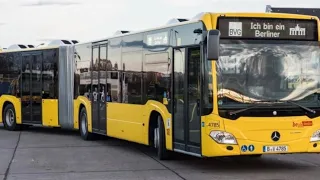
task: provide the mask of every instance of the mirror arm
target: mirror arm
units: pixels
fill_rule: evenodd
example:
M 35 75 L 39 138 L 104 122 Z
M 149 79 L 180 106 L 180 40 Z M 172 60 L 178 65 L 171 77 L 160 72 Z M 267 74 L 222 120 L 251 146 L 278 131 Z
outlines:
M 207 40 L 208 31 L 204 30 L 203 31 L 202 35 L 203 37 L 203 42 L 206 42 Z

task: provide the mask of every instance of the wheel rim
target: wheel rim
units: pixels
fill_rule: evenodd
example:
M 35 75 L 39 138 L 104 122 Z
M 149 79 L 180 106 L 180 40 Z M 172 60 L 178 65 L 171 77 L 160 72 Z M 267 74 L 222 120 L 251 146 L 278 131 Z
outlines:
M 87 127 L 86 124 L 86 114 L 83 114 L 81 118 L 81 130 L 84 135 L 86 134 Z
M 157 148 L 159 147 L 159 128 L 155 128 L 154 131 L 154 147 Z
M 6 123 L 8 126 L 12 126 L 14 122 L 14 113 L 12 109 L 10 109 L 6 111 L 6 117 L 5 115 L 6 119 Z

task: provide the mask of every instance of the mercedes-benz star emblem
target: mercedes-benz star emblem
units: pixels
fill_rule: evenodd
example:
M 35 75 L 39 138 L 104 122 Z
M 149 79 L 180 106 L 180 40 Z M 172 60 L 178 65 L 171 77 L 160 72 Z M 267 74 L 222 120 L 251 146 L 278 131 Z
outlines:
M 273 133 L 272 131 L 271 138 L 273 141 L 278 141 L 280 138 L 280 133 L 278 131 L 274 131 Z

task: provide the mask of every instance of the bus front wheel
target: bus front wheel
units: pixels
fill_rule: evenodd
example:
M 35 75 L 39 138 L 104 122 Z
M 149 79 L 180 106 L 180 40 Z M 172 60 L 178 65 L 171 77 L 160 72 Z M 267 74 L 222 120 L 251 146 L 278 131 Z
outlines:
M 154 130 L 154 143 L 155 147 L 157 150 L 157 155 L 160 160 L 167 160 L 169 157 L 169 153 L 166 149 L 165 133 L 165 129 L 164 126 L 163 121 L 160 115 L 159 115 L 157 119 L 157 126 Z

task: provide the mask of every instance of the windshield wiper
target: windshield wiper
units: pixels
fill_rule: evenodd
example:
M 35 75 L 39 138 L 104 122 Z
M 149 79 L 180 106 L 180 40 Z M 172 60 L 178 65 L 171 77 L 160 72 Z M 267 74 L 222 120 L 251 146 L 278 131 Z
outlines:
M 242 112 L 258 107 L 265 106 L 270 106 L 275 104 L 279 102 L 284 103 L 289 103 L 297 106 L 305 110 L 306 111 L 307 111 L 314 114 L 316 113 L 316 111 L 309 108 L 301 105 L 292 101 L 288 100 L 289 101 L 275 100 L 262 100 L 264 101 L 259 101 L 252 103 L 255 104 L 246 108 L 230 112 L 228 113 L 231 115 L 235 115 Z M 256 104 L 260 102 L 264 103 L 269 102 L 272 104 Z
M 266 104 L 259 104 L 253 103 L 254 105 L 248 107 L 238 110 L 230 112 L 229 111 L 229 115 L 235 115 L 242 112 L 252 109 L 257 107 L 266 106 Z
M 306 111 L 310 112 L 311 113 L 316 114 L 316 111 L 309 108 L 301 105 L 292 101 L 288 100 L 289 101 L 277 101 L 280 102 L 285 102 L 290 103 L 299 107 L 305 110 Z

